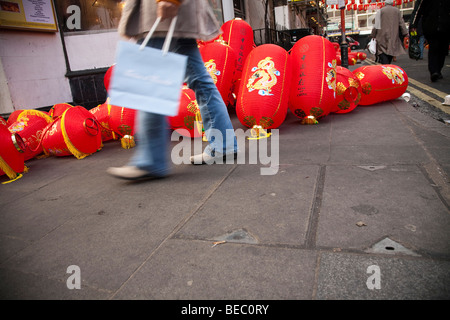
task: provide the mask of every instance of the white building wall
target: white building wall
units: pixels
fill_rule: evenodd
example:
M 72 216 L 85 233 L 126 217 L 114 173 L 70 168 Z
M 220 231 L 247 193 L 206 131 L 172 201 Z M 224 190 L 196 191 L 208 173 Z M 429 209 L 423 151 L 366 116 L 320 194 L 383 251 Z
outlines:
M 65 76 L 66 70 L 61 40 L 58 33 L 53 33 L 18 31 L 2 30 L 0 33 L 0 57 L 2 64 L 0 74 L 4 73 L 4 77 L 0 76 L 0 91 L 2 94 L 0 109 L 0 113 L 9 113 L 18 109 L 34 109 L 62 102 L 71 101 L 71 93 L 68 80 Z M 8 91 L 10 100 L 8 104 Z

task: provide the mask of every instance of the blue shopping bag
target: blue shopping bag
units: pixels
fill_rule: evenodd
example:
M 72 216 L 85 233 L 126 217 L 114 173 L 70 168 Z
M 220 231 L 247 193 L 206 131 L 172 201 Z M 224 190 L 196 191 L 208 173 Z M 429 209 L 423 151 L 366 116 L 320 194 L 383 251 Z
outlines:
M 159 17 L 141 45 L 124 41 L 119 41 L 116 54 L 116 62 L 111 77 L 109 92 L 109 104 L 118 106 L 171 116 L 177 115 L 179 107 L 181 91 L 185 75 L 187 56 L 169 52 L 168 51 L 176 22 L 176 16 L 172 21 L 163 47 L 161 50 L 145 46 L 146 45 L 160 21 Z

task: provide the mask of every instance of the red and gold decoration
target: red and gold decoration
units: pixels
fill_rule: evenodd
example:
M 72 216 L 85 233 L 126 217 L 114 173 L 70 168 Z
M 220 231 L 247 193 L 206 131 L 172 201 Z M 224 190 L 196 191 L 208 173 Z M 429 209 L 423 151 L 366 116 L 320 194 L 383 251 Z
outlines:
M 25 161 L 33 158 L 43 152 L 41 142 L 44 131 L 48 124 L 52 122 L 51 117 L 46 113 L 36 110 L 24 110 L 17 117 L 15 122 L 11 124 L 8 128 L 11 133 L 16 133 L 20 135 L 24 142 L 26 147 L 24 151 L 24 159 Z
M 118 140 L 120 137 L 122 147 L 126 150 L 135 146 L 135 142 L 134 138 L 135 132 L 135 127 L 137 112 L 137 110 L 129 108 L 112 105 L 107 101 L 110 110 L 109 127 L 112 131 L 113 139 Z
M 359 80 L 349 69 L 339 66 L 337 66 L 336 69 L 337 76 L 336 89 L 336 98 L 335 105 L 330 112 L 339 113 L 346 113 L 350 112 L 355 109 L 357 105 L 358 105 L 362 95 L 362 89 Z
M 54 156 L 66 156 L 73 155 L 78 159 L 82 159 L 100 150 L 102 145 L 101 134 L 100 128 L 95 118 L 89 111 L 82 107 L 78 106 L 68 109 L 57 119 L 46 128 L 42 141 L 42 145 L 46 154 Z
M 222 29 L 223 33 L 220 37 L 232 48 L 233 48 L 237 58 L 236 68 L 233 81 L 234 85 L 232 90 L 234 95 L 237 96 L 240 85 L 241 77 L 243 70 L 244 64 L 247 57 L 252 50 L 255 46 L 254 41 L 253 30 L 251 26 L 245 21 L 239 18 L 235 18 L 226 22 L 222 25 Z
M 207 44 L 201 47 L 200 50 L 205 66 L 217 87 L 224 101 L 227 106 L 231 104 L 232 86 L 237 63 L 237 57 L 234 49 L 223 41 L 218 40 Z
M 199 109 L 194 91 L 186 86 L 183 86 L 181 94 L 179 109 L 178 114 L 172 117 L 168 117 L 170 127 L 181 135 L 186 136 L 193 138 L 202 137 L 203 135 L 203 130 L 202 121 Z
M 252 128 L 271 129 L 279 127 L 285 119 L 288 108 L 289 91 L 291 83 L 291 74 L 290 60 L 288 52 L 280 46 L 272 44 L 264 44 L 253 49 L 247 58 L 244 67 L 242 75 L 242 79 L 236 104 L 236 113 L 238 118 L 243 125 Z
M 304 121 L 306 124 L 318 122 L 317 120 L 329 114 L 336 97 L 336 51 L 332 43 L 323 37 L 314 35 L 310 35 L 302 38 L 296 42 L 291 51 L 292 71 L 293 69 L 292 84 L 289 99 L 289 107 L 293 114 Z
M 100 126 L 101 132 L 102 142 L 108 141 L 114 139 L 114 133 L 112 129 L 111 129 L 109 125 L 109 121 L 111 117 L 110 113 L 111 111 L 111 106 L 106 102 L 104 103 L 99 105 L 89 110 L 90 113 L 92 113 L 98 122 Z
M 55 120 L 61 116 L 68 108 L 72 108 L 73 107 L 71 104 L 65 103 L 57 103 L 59 104 L 55 104 L 49 111 L 49 114 L 52 119 Z
M 2 183 L 7 183 L 18 179 L 23 176 L 20 174 L 28 170 L 27 169 L 24 163 L 24 152 L 26 148 L 25 144 L 19 134 L 15 133 L 11 133 L 6 125 L 0 124 L 0 176 L 6 174 L 10 180 Z
M 359 105 L 372 105 L 378 103 L 399 98 L 406 91 L 408 84 L 408 77 L 405 71 L 397 65 L 371 65 L 369 66 L 363 66 L 354 70 L 353 73 L 359 80 L 362 88 L 362 95 Z

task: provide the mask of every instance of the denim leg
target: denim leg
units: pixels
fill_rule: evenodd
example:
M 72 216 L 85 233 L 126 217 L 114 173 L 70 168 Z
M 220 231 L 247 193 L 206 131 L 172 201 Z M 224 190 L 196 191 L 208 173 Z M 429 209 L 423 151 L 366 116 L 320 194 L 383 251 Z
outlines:
M 217 88 L 205 67 L 204 62 L 200 54 L 196 41 L 192 39 L 177 39 L 175 52 L 189 56 L 188 57 L 186 75 L 186 81 L 188 85 L 195 93 L 197 101 L 199 107 L 206 136 L 210 145 L 204 151 L 210 154 L 216 152 L 225 154 L 228 153 L 237 152 L 237 142 L 227 108 Z M 223 143 L 214 140 L 214 131 L 222 133 Z M 227 129 L 229 137 L 227 139 Z
M 169 138 L 169 131 L 166 116 L 158 114 L 139 111 L 138 110 L 136 122 L 136 145 L 134 149 L 134 153 L 127 165 L 135 166 L 141 169 L 146 170 L 154 174 L 163 176 L 167 174 L 169 170 L 168 154 Z M 159 38 L 150 39 L 148 46 L 159 48 L 161 49 L 164 39 Z

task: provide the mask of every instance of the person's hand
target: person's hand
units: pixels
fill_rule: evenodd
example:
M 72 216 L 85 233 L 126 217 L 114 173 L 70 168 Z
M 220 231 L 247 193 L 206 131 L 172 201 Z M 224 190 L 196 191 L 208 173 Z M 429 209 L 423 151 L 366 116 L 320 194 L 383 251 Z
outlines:
M 157 16 L 161 18 L 161 21 L 166 19 L 175 17 L 178 13 L 179 5 L 172 2 L 162 0 L 157 3 Z

